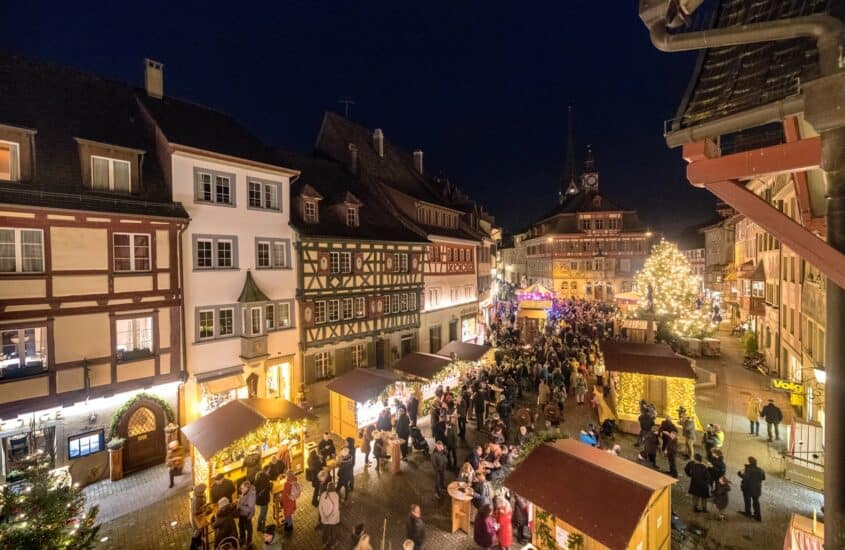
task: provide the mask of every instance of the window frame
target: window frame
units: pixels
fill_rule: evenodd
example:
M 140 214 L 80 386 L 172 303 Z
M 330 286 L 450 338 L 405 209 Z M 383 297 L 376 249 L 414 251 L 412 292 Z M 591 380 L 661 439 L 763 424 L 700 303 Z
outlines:
M 356 344 L 351 347 L 351 360 L 353 368 L 366 368 L 368 364 L 367 358 L 368 360 L 367 348 L 365 344 Z
M 0 181 L 19 182 L 22 180 L 21 169 L 20 148 L 20 143 L 6 140 L 0 140 L 0 145 L 7 146 L 9 147 L 10 162 L 9 165 L 9 179 L 4 179 L 0 178 Z
M 354 309 L 354 318 L 366 318 L 366 301 L 365 297 L 355 297 L 353 309 Z
M 7 369 L 14 368 L 26 369 L 28 366 L 33 369 L 33 373 L 27 373 L 17 377 L 8 377 L 8 379 L 17 379 L 32 376 L 42 375 L 48 371 L 50 366 L 50 351 L 48 345 L 48 326 L 45 324 L 33 324 L 25 323 L 21 325 L 6 326 L 0 327 L 0 335 L 5 332 L 17 332 L 18 343 L 10 342 L 16 347 L 17 359 L 17 365 L 5 365 L 1 371 L 0 380 L 7 379 L 5 375 Z M 40 336 L 41 346 L 40 350 L 36 348 L 36 355 L 41 355 L 41 364 L 40 369 L 35 365 L 27 365 L 26 338 L 24 333 L 29 330 L 36 331 L 42 331 Z M 2 348 L 0 348 L 0 353 L 2 353 Z
M 111 232 L 112 240 L 112 271 L 115 273 L 150 273 L 153 269 L 153 260 L 152 256 L 153 248 L 153 235 L 149 233 L 116 232 Z M 117 260 L 115 238 L 121 235 L 130 236 L 129 251 L 130 252 L 129 261 L 132 267 L 128 270 L 122 269 L 118 269 L 116 264 Z M 148 265 L 147 269 L 138 269 L 136 263 L 139 258 L 135 258 L 135 252 L 137 245 L 135 243 L 136 237 L 147 237 L 147 244 L 148 254 L 146 258 Z
M 255 246 L 254 250 L 255 256 L 255 265 L 256 269 L 265 270 L 284 270 L 291 269 L 290 259 L 291 255 L 291 244 L 289 239 L 270 237 L 255 237 Z M 264 266 L 259 263 L 261 245 L 266 245 L 268 249 L 268 253 L 267 257 L 269 264 Z M 280 249 L 282 255 L 281 262 L 279 262 L 279 253 Z
M 319 223 L 319 210 L 317 200 L 308 198 L 303 198 L 303 221 L 307 223 Z
M 252 177 L 247 177 L 247 185 L 246 189 L 247 195 L 247 210 L 257 210 L 273 212 L 283 212 L 283 182 L 279 182 Z M 267 196 L 266 191 L 267 187 L 274 189 L 275 195 L 276 207 L 267 206 L 266 201 Z M 251 187 L 252 184 L 257 184 L 259 187 L 259 205 L 257 206 L 252 204 Z
M 238 237 L 233 235 L 192 234 L 192 259 L 193 271 L 235 270 L 239 269 L 239 248 Z M 200 266 L 198 260 L 198 242 L 212 241 L 212 266 L 208 267 Z M 220 267 L 219 242 L 227 242 L 231 244 L 231 265 Z
M 348 320 L 352 320 L 354 317 L 354 302 L 353 298 L 343 298 L 341 305 L 341 319 L 345 321 Z
M 330 259 L 329 264 L 330 270 L 330 274 L 337 275 L 350 274 L 352 271 L 352 259 L 351 252 L 347 251 L 329 251 Z
M 43 229 L 33 228 L 0 227 L 0 231 L 11 231 L 13 234 L 13 239 L 15 266 L 14 270 L 10 271 L 0 271 L 0 277 L 2 274 L 35 273 L 46 273 L 45 238 L 45 233 Z M 23 255 L 24 245 L 22 236 L 23 232 L 36 232 L 41 234 L 41 241 L 40 270 L 24 270 L 24 257 Z
M 340 321 L 340 300 L 336 299 L 331 300 L 327 300 L 327 322 L 331 323 Z
M 350 227 L 360 227 L 359 207 L 353 206 L 346 206 L 346 225 Z
M 325 300 L 314 301 L 314 324 L 325 324 L 327 321 L 327 304 Z
M 331 378 L 335 375 L 334 366 L 334 353 L 330 350 L 315 353 L 314 358 L 314 374 L 316 380 L 323 380 Z
M 233 208 L 237 206 L 237 179 L 236 174 L 223 171 L 194 166 L 193 170 L 194 176 L 194 203 L 228 207 Z M 229 185 L 229 192 L 230 202 L 219 201 L 217 195 L 217 182 L 218 178 L 224 178 L 228 179 Z M 200 175 L 205 174 L 210 176 L 210 199 L 203 198 L 200 193 Z
M 413 292 L 408 294 L 408 310 L 411 311 L 416 311 L 417 309 L 417 293 Z
M 147 313 L 115 317 L 113 325 L 115 346 L 112 351 L 118 363 L 124 363 L 139 360 L 144 360 L 156 355 L 157 351 L 156 346 L 156 332 L 158 329 L 157 315 L 152 312 Z M 130 350 L 119 350 L 118 345 L 119 325 L 123 322 L 136 322 L 142 319 L 150 319 L 149 349 L 135 347 Z M 137 328 L 134 326 L 131 328 L 134 347 L 135 342 Z M 148 353 L 140 353 L 145 351 Z
M 105 441 L 105 428 L 100 428 L 98 429 L 82 432 L 78 434 L 67 436 L 67 458 L 70 460 L 78 459 L 105 451 L 106 450 Z M 77 452 L 74 456 L 72 453 L 71 446 L 72 441 L 85 439 L 89 439 L 93 436 L 96 436 L 98 441 L 98 446 L 97 450 L 91 451 L 90 443 L 88 452 L 83 453 L 82 450 L 81 445 L 77 445 Z
M 89 159 L 90 167 L 90 186 L 93 191 L 106 191 L 114 193 L 120 193 L 131 194 L 133 190 L 132 187 L 132 165 L 131 161 L 98 155 L 91 154 Z M 94 186 L 94 159 L 105 160 L 108 164 L 108 189 L 102 189 Z M 115 190 L 115 163 L 122 163 L 128 165 L 128 183 L 129 189 L 125 191 L 123 190 Z

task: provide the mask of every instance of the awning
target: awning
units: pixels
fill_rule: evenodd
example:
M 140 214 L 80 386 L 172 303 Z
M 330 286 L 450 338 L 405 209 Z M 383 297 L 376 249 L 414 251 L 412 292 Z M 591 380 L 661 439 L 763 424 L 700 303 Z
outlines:
M 640 319 L 624 319 L 621 324 L 621 328 L 625 329 L 636 330 L 647 330 L 648 326 L 648 321 Z
M 200 454 L 207 460 L 236 441 L 263 425 L 266 421 L 283 419 L 300 420 L 312 417 L 305 410 L 283 399 L 250 398 L 231 401 L 182 428 L 182 432 Z
M 363 368 L 356 368 L 330 381 L 326 386 L 330 390 L 346 397 L 358 403 L 365 403 L 376 398 L 390 385 L 402 378 L 392 371 Z
M 451 359 L 454 353 L 456 359 L 467 361 L 477 361 L 483 357 L 491 348 L 490 346 L 454 341 L 452 341 L 436 352 L 437 354 Z
M 441 355 L 417 352 L 413 352 L 406 355 L 392 366 L 393 369 L 425 380 L 430 380 L 439 372 L 449 364 L 452 360 Z
M 507 488 L 612 550 L 625 550 L 636 531 L 654 493 L 674 484 L 676 480 L 666 475 L 572 439 L 564 439 L 543 444 L 533 450 L 503 481 Z M 612 495 L 612 498 L 583 498 L 594 493 L 599 486 L 603 495 Z
M 604 357 L 606 369 L 613 372 L 624 372 L 680 378 L 697 379 L 689 359 L 673 352 L 668 344 L 657 344 L 602 341 L 600 347 Z
M 242 375 L 231 375 L 201 383 L 205 392 L 214 394 L 226 392 L 246 385 Z

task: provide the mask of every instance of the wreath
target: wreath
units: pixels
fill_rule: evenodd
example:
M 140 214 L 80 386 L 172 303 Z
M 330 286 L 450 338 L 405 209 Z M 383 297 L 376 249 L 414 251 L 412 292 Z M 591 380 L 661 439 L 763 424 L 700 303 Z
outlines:
M 133 405 L 142 400 L 148 400 L 156 403 L 163 409 L 168 423 L 175 422 L 175 414 L 170 404 L 163 399 L 157 396 L 142 392 L 136 395 L 127 401 L 116 410 L 112 417 L 109 430 L 109 434 L 110 438 L 116 438 L 119 436 L 118 432 L 121 419 Z

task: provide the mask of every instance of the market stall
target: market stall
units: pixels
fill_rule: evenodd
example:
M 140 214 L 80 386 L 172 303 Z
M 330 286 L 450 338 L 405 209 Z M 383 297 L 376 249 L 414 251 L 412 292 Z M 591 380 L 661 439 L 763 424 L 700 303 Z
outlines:
M 379 414 L 384 408 L 383 400 L 395 396 L 398 390 L 396 383 L 402 379 L 394 371 L 358 368 L 350 371 L 330 381 L 327 385 L 330 395 L 330 430 L 343 438 L 350 437 L 358 440 L 360 430 L 366 426 L 375 423 Z
M 554 292 L 539 284 L 536 284 L 517 292 L 518 303 L 517 324 L 521 332 L 522 341 L 529 344 L 534 343 L 544 331 L 548 318 L 548 312 L 553 308 Z
M 393 365 L 393 370 L 403 374 L 407 378 L 406 391 L 415 391 L 422 404 L 434 397 L 437 385 L 454 388 L 458 385 L 461 373 L 469 364 L 465 362 L 456 361 L 438 354 L 433 354 L 418 352 L 413 352 L 408 354 Z
M 623 336 L 627 342 L 638 343 L 648 343 L 653 337 L 654 331 L 653 327 L 649 329 L 649 321 L 645 319 L 624 319 L 621 323 L 620 329 Z
M 678 411 L 682 408 L 695 419 L 697 429 L 701 429 L 695 410 L 695 385 L 697 376 L 689 359 L 673 352 L 667 344 L 655 344 L 602 341 L 600 345 L 604 358 L 610 384 L 610 402 L 619 420 L 619 428 L 629 433 L 639 433 L 638 417 L 640 413 L 640 401 L 645 400 L 654 405 L 657 413 L 657 423 L 667 416 L 678 421 Z
M 641 298 L 639 294 L 635 292 L 630 291 L 616 294 L 613 296 L 614 301 L 618 306 L 623 314 L 626 314 L 631 310 L 636 308 Z
M 671 486 L 678 480 L 631 461 L 571 439 L 563 439 L 552 443 L 543 443 L 531 451 L 504 480 L 504 487 L 529 501 L 529 521 L 533 522 L 532 543 L 539 550 L 554 550 L 558 548 L 605 548 L 613 550 L 669 548 L 670 544 L 671 506 Z M 603 495 L 612 495 L 612 498 L 584 498 L 585 495 L 595 495 L 597 490 Z
M 437 355 L 443 356 L 454 360 L 467 361 L 479 363 L 490 363 L 494 360 L 493 356 L 494 350 L 491 346 L 468 343 L 464 342 L 452 341 L 437 351 Z
M 220 472 L 236 484 L 247 475 L 247 468 L 254 464 L 264 466 L 275 453 L 289 460 L 291 469 L 301 471 L 304 467 L 304 437 L 307 421 L 313 417 L 303 409 L 283 399 L 248 398 L 231 401 L 182 428 L 182 432 L 191 444 L 193 464 L 194 484 L 204 483 L 210 486 L 211 478 Z
M 784 543 L 783 550 L 822 550 L 825 548 L 824 541 L 824 523 L 817 521 L 815 511 L 812 519 L 798 514 L 792 514 L 785 538 Z

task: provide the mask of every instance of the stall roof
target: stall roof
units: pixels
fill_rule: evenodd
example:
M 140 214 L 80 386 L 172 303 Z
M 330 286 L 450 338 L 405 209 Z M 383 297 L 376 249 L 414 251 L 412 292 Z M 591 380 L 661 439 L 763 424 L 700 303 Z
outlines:
M 676 483 L 675 479 L 629 460 L 613 455 L 572 439 L 564 439 L 538 446 L 503 481 L 506 487 L 613 550 L 626 549 L 654 493 Z M 613 498 L 582 498 L 586 494 L 593 494 L 597 492 Z M 545 472 L 539 477 L 536 472 Z
M 401 379 L 399 375 L 391 371 L 374 369 L 356 368 L 334 379 L 327 384 L 328 389 L 353 400 L 358 403 L 364 403 L 379 396 L 383 390 L 391 384 Z
M 306 411 L 290 402 L 282 399 L 250 398 L 231 401 L 182 428 L 183 434 L 200 453 L 204 458 L 209 459 L 217 453 L 261 426 L 268 420 L 284 419 L 299 420 L 311 417 Z
M 437 352 L 437 354 L 451 359 L 453 352 L 458 360 L 471 361 L 477 361 L 483 357 L 491 348 L 490 346 L 459 342 L 460 341 L 453 340 Z
M 600 345 L 604 358 L 607 371 L 626 372 L 682 378 L 697 378 L 689 359 L 675 353 L 668 344 L 658 344 L 602 341 Z
M 393 369 L 408 374 L 427 380 L 432 379 L 435 375 L 452 361 L 451 359 L 440 355 L 418 352 L 413 352 L 406 355 L 393 365 Z

